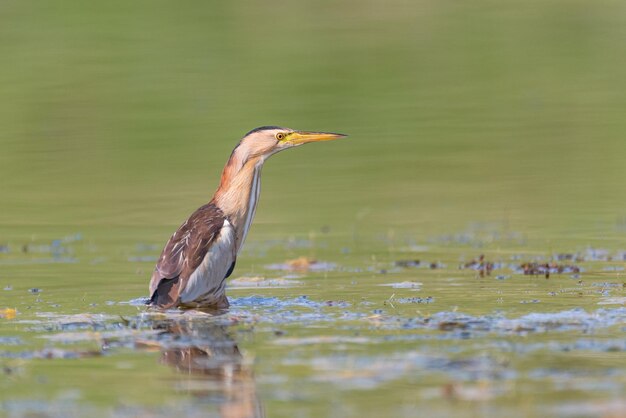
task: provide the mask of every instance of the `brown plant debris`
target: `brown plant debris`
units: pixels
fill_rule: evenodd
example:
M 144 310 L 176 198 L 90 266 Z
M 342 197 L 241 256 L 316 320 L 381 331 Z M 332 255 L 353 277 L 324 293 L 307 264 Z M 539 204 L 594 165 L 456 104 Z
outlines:
M 555 262 L 549 263 L 526 262 L 520 265 L 519 270 L 525 275 L 544 275 L 547 280 L 550 276 L 550 274 L 557 274 L 572 273 L 576 274 L 580 273 L 580 268 L 576 265 L 571 265 L 559 264 Z
M 466 269 L 472 269 L 478 271 L 480 277 L 490 276 L 492 271 L 494 270 L 494 263 L 490 261 L 485 260 L 485 255 L 481 254 L 478 259 L 479 260 L 473 259 L 462 265 L 461 268 Z

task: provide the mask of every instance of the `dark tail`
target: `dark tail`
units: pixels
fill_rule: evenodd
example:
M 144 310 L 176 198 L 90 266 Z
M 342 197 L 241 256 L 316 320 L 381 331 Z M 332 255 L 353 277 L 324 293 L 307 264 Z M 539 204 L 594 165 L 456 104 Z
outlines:
M 179 277 L 171 279 L 162 279 L 158 284 L 157 288 L 151 296 L 148 304 L 155 307 L 163 309 L 168 309 L 176 306 L 178 302 L 179 288 Z

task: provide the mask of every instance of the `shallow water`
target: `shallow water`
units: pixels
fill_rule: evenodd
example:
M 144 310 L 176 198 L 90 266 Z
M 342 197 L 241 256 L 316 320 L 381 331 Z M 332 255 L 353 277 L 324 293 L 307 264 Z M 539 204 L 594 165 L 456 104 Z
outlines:
M 151 312 L 145 309 L 145 276 L 154 262 L 105 252 L 107 247 L 93 250 L 98 241 L 82 238 L 60 245 L 74 260 L 42 261 L 40 255 L 13 253 L 13 244 L 3 260 L 3 303 L 17 311 L 0 322 L 0 358 L 3 366 L 2 405 L 7 416 L 24 416 L 37 413 L 50 416 L 169 416 L 173 414 L 231 416 L 353 416 L 365 411 L 370 415 L 414 416 L 425 407 L 436 416 L 623 415 L 626 313 L 626 289 L 620 272 L 625 263 L 619 250 L 585 248 L 567 255 L 532 252 L 425 244 L 377 259 L 365 260 L 346 250 L 329 261 L 313 263 L 329 268 L 293 271 L 277 270 L 274 256 L 256 256 L 252 253 L 265 246 L 270 253 L 284 253 L 284 244 L 253 239 L 244 255 L 256 276 L 235 275 L 235 285 L 228 288 L 232 308 L 221 316 L 192 311 Z M 575 264 L 577 272 L 525 275 L 519 265 L 528 260 Z M 76 284 L 88 276 L 90 286 L 67 286 L 64 280 L 44 277 L 42 271 L 62 269 L 76 277 Z M 106 265 L 123 266 L 133 275 L 102 274 Z M 306 247 L 324 253 L 326 238 Z M 482 263 L 494 266 L 487 275 L 481 268 L 478 255 L 485 253 Z M 147 245 L 133 246 L 139 252 Z M 109 248 L 115 253 L 118 243 Z
M 622 2 L 530 1 L 461 3 L 448 1 L 313 3 L 266 2 L 261 6 L 197 1 L 187 7 L 151 1 L 86 4 L 65 0 L 56 3 L 5 1 L 0 6 L 0 300 L 0 414 L 11 417 L 320 416 L 469 417 L 626 416 L 626 208 L 626 118 L 625 51 L 626 11 Z M 268 124 L 348 133 L 346 140 L 307 146 L 271 157 L 264 169 L 262 197 L 252 229 L 229 284 L 230 310 L 218 316 L 199 312 L 149 312 L 144 306 L 150 273 L 166 239 L 191 212 L 209 199 L 226 159 L 239 137 L 251 128 Z

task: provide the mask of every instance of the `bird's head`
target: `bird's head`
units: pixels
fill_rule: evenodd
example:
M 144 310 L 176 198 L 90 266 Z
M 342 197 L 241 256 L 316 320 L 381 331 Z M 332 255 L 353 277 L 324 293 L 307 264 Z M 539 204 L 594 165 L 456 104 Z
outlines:
M 264 126 L 253 130 L 247 133 L 241 141 L 238 147 L 244 147 L 250 156 L 257 156 L 268 157 L 273 154 L 282 150 L 312 142 L 326 141 L 338 139 L 347 136 L 343 134 L 323 132 L 301 131 L 275 126 Z

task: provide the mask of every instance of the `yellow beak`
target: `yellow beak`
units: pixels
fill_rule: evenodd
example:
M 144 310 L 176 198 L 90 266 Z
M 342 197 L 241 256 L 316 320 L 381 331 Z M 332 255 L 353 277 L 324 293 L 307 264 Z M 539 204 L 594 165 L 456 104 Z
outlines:
M 348 136 L 344 134 L 323 132 L 294 131 L 287 135 L 286 141 L 295 144 L 302 144 L 310 142 L 327 141 L 342 138 Z

